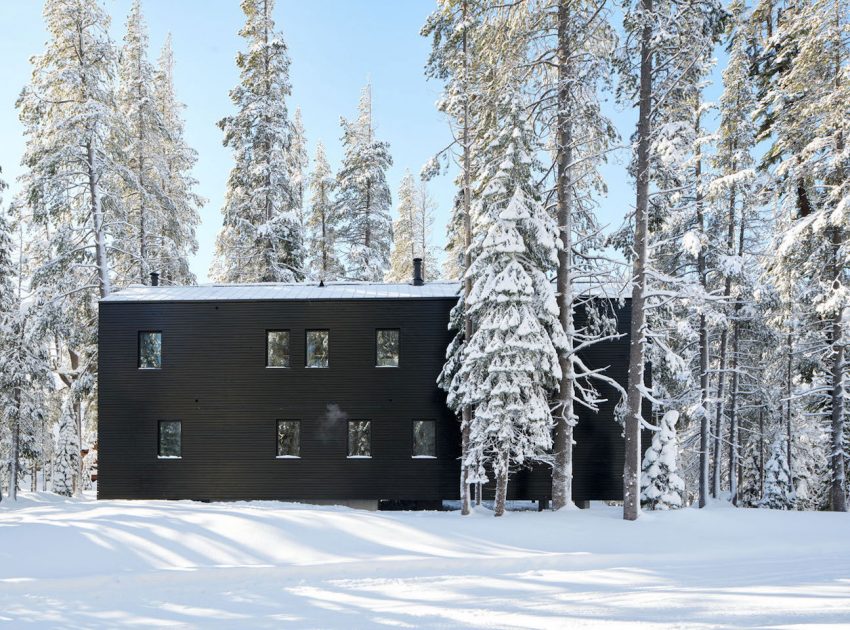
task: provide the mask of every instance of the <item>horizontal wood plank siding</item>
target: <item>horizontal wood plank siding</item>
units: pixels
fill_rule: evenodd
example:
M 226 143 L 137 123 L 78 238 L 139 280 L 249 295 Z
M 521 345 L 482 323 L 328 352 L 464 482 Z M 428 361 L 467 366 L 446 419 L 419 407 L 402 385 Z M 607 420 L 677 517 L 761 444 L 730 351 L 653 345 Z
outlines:
M 451 334 L 446 328 L 454 299 L 375 299 L 371 300 L 135 303 L 109 302 L 100 304 L 99 363 L 99 497 L 219 500 L 266 499 L 368 499 L 433 500 L 458 498 L 459 427 L 435 383 Z M 622 430 L 612 419 L 616 396 L 610 395 L 597 416 L 583 411 L 576 432 L 575 499 L 615 499 L 622 496 Z M 628 343 L 620 340 L 595 346 L 585 359 L 592 366 L 610 366 L 608 374 L 625 384 Z M 509 489 L 513 498 L 546 498 L 551 493 L 549 469 L 541 467 L 513 475 Z M 372 459 L 347 459 L 347 419 L 372 420 Z M 137 335 L 140 330 L 162 330 L 162 370 L 137 369 Z M 301 420 L 301 459 L 276 459 L 276 420 Z M 375 368 L 375 330 L 381 328 L 400 329 L 400 367 Z M 182 459 L 157 459 L 157 425 L 160 420 L 182 421 Z M 437 459 L 412 459 L 412 420 L 436 420 Z M 305 331 L 309 329 L 329 329 L 329 369 L 305 368 Z M 290 330 L 290 368 L 265 368 L 266 330 Z M 627 332 L 629 310 L 620 310 L 618 328 Z

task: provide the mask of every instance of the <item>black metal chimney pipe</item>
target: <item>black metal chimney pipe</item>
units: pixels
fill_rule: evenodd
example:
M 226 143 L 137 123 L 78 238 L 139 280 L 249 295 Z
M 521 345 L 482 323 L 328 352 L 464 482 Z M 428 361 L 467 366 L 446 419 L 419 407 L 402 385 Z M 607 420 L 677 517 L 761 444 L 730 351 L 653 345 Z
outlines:
M 155 287 L 160 285 L 159 284 L 159 273 L 155 272 L 151 272 L 150 275 L 150 285 Z
M 413 286 L 422 286 L 424 282 L 422 270 L 422 258 L 416 257 L 413 260 Z

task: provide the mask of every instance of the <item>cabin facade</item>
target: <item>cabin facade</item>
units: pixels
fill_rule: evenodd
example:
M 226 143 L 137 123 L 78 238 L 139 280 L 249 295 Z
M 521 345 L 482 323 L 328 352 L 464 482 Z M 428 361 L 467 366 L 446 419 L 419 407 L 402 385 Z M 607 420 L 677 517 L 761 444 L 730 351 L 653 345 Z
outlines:
M 452 333 L 447 329 L 450 311 L 456 302 L 460 284 L 436 282 L 424 284 L 378 284 L 356 283 L 130 287 L 101 300 L 99 316 L 98 498 L 112 499 L 281 500 L 377 505 L 433 506 L 459 496 L 460 427 L 436 383 Z M 574 495 L 577 501 L 621 498 L 623 454 L 621 428 L 613 419 L 616 396 L 605 389 L 609 399 L 596 414 L 583 411 L 575 434 Z M 607 373 L 625 386 L 628 360 L 628 338 L 596 345 L 584 358 L 590 366 L 608 366 Z M 551 470 L 543 466 L 511 475 L 509 498 L 547 500 L 551 495 Z M 618 309 L 618 330 L 629 332 L 629 306 Z

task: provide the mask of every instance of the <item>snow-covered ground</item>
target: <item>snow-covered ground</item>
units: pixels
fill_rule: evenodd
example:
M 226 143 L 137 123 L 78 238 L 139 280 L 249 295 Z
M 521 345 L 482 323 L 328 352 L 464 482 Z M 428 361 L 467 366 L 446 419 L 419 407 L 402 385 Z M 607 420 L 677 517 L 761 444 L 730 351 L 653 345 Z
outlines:
M 0 625 L 86 628 L 143 625 L 241 628 L 250 626 L 335 628 L 408 627 L 542 628 L 627 625 L 693 627 L 808 627 L 819 624 L 850 627 L 850 515 L 827 513 L 791 513 L 725 508 L 646 514 L 636 523 L 622 522 L 619 509 L 601 506 L 565 513 L 513 512 L 498 520 L 482 512 L 465 519 L 452 512 L 372 513 L 343 508 L 267 503 L 204 504 L 188 502 L 63 500 L 51 495 L 24 493 L 16 505 L 0 503 Z

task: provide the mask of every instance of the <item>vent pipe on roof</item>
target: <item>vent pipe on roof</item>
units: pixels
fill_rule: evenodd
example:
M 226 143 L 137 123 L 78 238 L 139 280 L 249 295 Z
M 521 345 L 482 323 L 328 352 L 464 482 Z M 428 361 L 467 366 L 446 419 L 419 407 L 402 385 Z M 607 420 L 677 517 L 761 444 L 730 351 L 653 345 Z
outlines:
M 416 257 L 413 260 L 413 286 L 422 286 L 424 282 L 422 270 L 422 258 Z
M 151 272 L 150 275 L 150 285 L 155 287 L 160 285 L 159 284 L 159 273 L 155 272 Z

